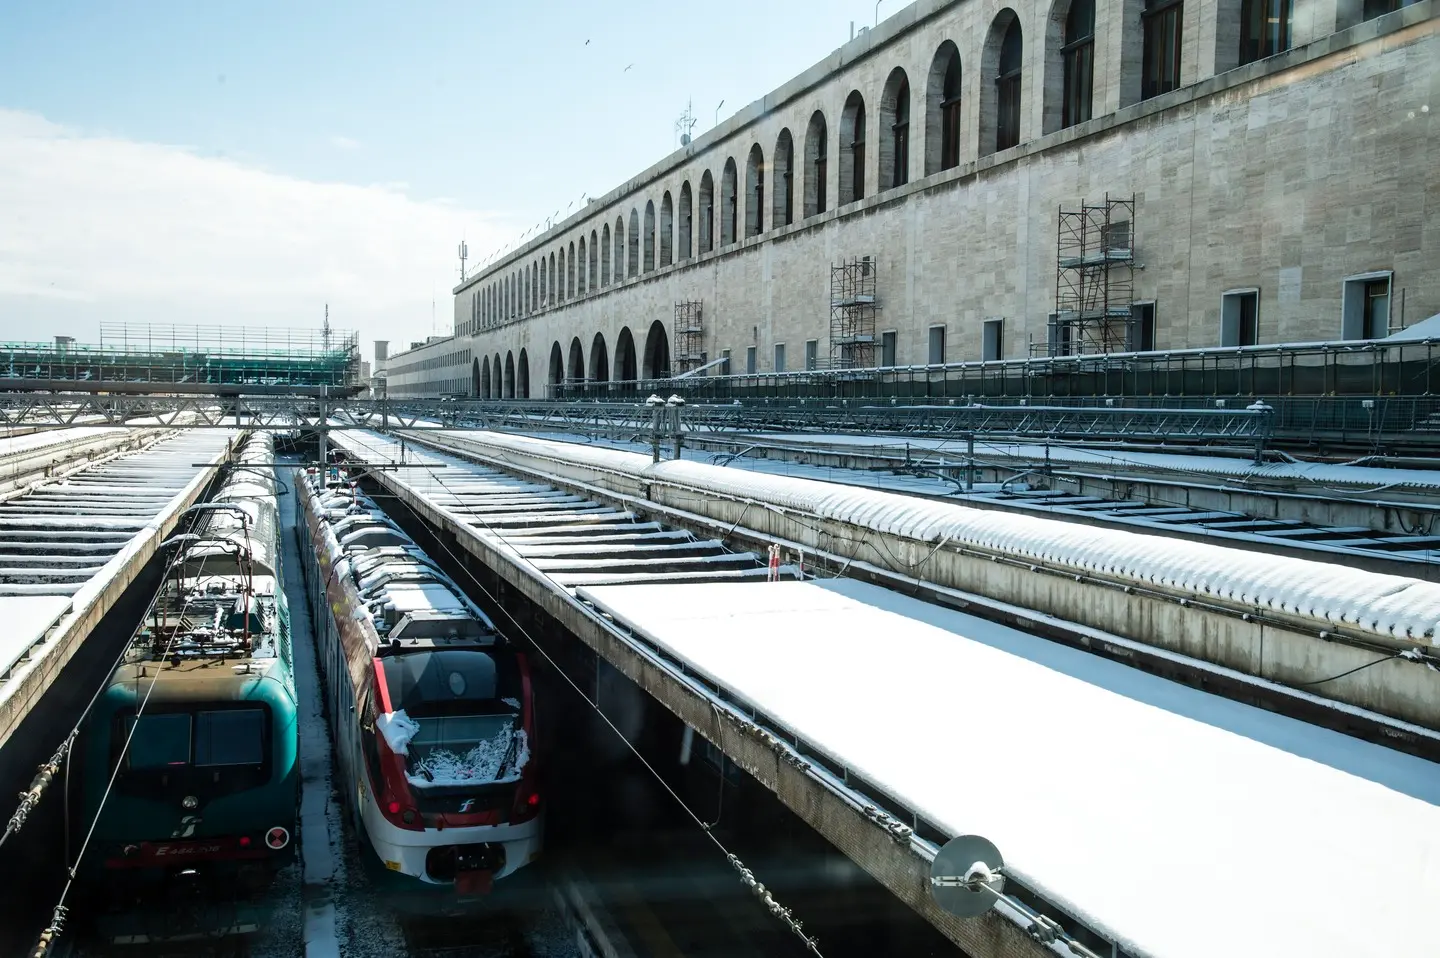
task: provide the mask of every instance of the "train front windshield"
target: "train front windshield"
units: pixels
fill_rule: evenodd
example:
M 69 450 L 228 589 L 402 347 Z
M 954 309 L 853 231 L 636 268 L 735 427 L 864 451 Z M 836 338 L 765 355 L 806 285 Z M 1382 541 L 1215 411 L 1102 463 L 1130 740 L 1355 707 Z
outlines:
M 408 746 L 407 777 L 412 787 L 424 791 L 517 782 L 530 754 L 522 724 L 522 684 L 514 655 L 505 651 L 449 650 L 411 653 L 382 659 L 392 710 L 402 710 L 420 727 Z

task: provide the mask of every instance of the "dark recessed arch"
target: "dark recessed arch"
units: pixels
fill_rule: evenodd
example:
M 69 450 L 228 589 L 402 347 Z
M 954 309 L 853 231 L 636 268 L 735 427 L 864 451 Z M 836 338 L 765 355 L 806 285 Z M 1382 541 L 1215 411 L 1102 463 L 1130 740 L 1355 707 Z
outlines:
M 480 375 L 480 387 L 479 394 L 481 398 L 487 399 L 492 398 L 491 391 L 492 383 L 491 360 L 487 355 L 484 360 Z
M 528 353 L 523 347 L 518 354 L 517 365 L 517 398 L 530 399 L 530 385 Z
M 961 136 L 962 66 L 958 48 L 952 40 L 946 40 L 940 45 L 932 62 L 927 79 L 926 94 L 925 175 L 953 168 L 959 164 Z
M 628 240 L 626 251 L 626 278 L 638 276 L 640 271 L 640 215 L 638 209 L 632 208 L 629 219 Z
M 789 129 L 785 127 L 778 136 L 771 164 L 771 191 L 773 195 L 771 215 L 771 228 L 779 228 L 791 225 L 794 221 L 794 152 L 793 139 Z
M 480 362 L 478 358 L 474 358 L 472 362 L 471 388 L 470 395 L 479 398 L 483 398 L 484 394 L 482 390 Z
M 548 383 L 552 388 L 563 384 L 565 378 L 563 350 L 558 340 L 553 343 L 550 353 L 548 373 Z
M 515 396 L 515 365 L 513 352 L 507 351 L 505 359 L 504 374 L 504 387 L 503 398 L 512 400 Z
M 668 378 L 670 374 L 670 351 L 668 333 L 663 323 L 657 320 L 651 323 L 646 339 L 642 373 L 644 379 L 661 379 Z
M 660 208 L 659 231 L 659 267 L 667 266 L 672 264 L 674 257 L 674 246 L 673 242 L 674 228 L 674 207 L 671 193 L 667 190 L 663 194 Z
M 612 249 L 610 225 L 604 224 L 601 234 L 601 250 L 598 255 L 600 260 L 600 281 L 603 288 L 611 283 L 611 253 Z
M 590 373 L 589 377 L 591 381 L 602 382 L 608 381 L 610 377 L 609 357 L 606 343 L 603 333 L 597 332 L 592 342 L 589 365 Z
M 633 382 L 639 378 L 635 345 L 631 331 L 628 326 L 623 328 L 617 338 L 614 363 L 614 380 L 622 382 Z
M 999 11 L 992 22 L 982 49 L 981 72 L 982 79 L 980 112 L 981 120 L 980 155 L 987 155 L 1019 145 L 1022 134 L 1023 102 L 1023 36 L 1019 18 L 1015 11 L 1007 7 Z
M 585 368 L 583 346 L 578 336 L 573 338 L 569 348 L 569 360 L 567 368 L 568 381 L 581 384 L 585 379 Z
M 701 255 L 710 252 L 714 247 L 715 208 L 714 183 L 712 174 L 707 169 L 702 176 L 699 189 L 699 230 L 698 250 Z

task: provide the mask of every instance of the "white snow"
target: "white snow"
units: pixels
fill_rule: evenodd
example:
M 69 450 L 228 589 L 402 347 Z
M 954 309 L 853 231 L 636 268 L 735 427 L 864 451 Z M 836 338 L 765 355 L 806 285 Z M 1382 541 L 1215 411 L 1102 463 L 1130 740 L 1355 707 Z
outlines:
M 651 462 L 650 457 L 628 452 L 487 432 L 461 434 L 502 456 L 506 450 L 547 459 L 565 466 L 581 465 L 646 480 L 661 480 L 783 510 L 791 510 L 928 543 L 947 542 L 1062 568 L 1229 601 L 1247 607 L 1272 610 L 1380 635 L 1435 644 L 1440 615 L 1440 584 L 1356 570 L 1338 564 L 1262 554 L 1215 544 L 1184 541 L 1118 529 L 1095 528 L 1044 517 L 992 512 L 960 505 L 794 477 L 750 474 L 741 470 L 686 461 Z M 444 462 L 456 472 L 468 466 L 452 457 L 428 454 L 424 461 Z M 358 445 L 372 449 L 386 441 L 364 432 L 354 437 Z
M 530 756 L 526 731 L 507 725 L 498 729 L 490 739 L 480 741 L 462 755 L 443 747 L 431 749 L 424 757 L 413 761 L 406 775 L 411 784 L 420 787 L 452 786 L 481 783 L 488 784 L 503 784 L 517 781 Z M 500 777 L 513 743 L 515 750 L 515 760 L 508 768 L 508 773 Z
M 999 845 L 1010 874 L 1136 952 L 1162 958 L 1292 955 L 1402 958 L 1434 953 L 1429 930 L 1413 920 L 1413 904 L 1440 896 L 1440 770 L 1429 762 L 1172 683 L 1017 631 L 847 579 L 821 583 L 599 586 L 581 594 L 818 748 L 954 833 L 979 833 Z M 1355 855 L 1365 862 L 1366 878 L 1347 877 Z
M 72 601 L 68 596 L 45 595 L 7 596 L 0 599 L 0 620 L 6 624 L 0 632 L 0 676 L 9 671 L 12 665 L 43 637 L 46 631 L 71 609 Z
M 382 734 L 391 750 L 400 755 L 407 755 L 409 743 L 420 730 L 420 726 L 402 709 L 392 712 L 379 714 L 376 721 L 376 728 Z

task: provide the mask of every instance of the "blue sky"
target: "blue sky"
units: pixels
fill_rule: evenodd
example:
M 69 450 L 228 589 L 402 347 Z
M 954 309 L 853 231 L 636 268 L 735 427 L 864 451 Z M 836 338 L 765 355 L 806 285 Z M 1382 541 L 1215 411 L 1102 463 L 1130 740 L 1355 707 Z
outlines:
M 692 98 L 699 133 L 713 125 L 720 100 L 722 119 L 827 55 L 874 17 L 874 0 L 733 0 L 723 4 L 647 1 L 587 3 L 562 0 L 545 4 L 346 2 L 70 2 L 0 3 L 0 136 L 52 139 L 28 161 L 53 168 L 19 171 L 28 186 L 0 192 L 0 216 L 9 211 L 31 224 L 21 252 L 0 242 L 0 338 L 18 338 L 11 322 L 37 287 L 73 292 L 71 307 L 28 303 L 39 318 L 80 324 L 81 339 L 90 339 L 75 301 L 180 323 L 195 286 L 182 284 L 166 300 L 157 276 L 143 304 L 126 302 L 124 292 L 71 285 L 54 278 L 74 264 L 45 262 L 37 248 L 62 257 L 68 243 L 48 234 L 39 194 L 60 205 L 76 186 L 59 180 L 53 151 L 70 156 L 89 208 L 56 218 L 53 229 L 114 238 L 94 256 L 115 256 L 126 231 L 114 219 L 152 208 L 173 224 L 158 232 L 183 235 L 202 226 L 186 220 L 184 188 L 203 192 L 206 175 L 222 176 L 228 191 L 352 187 L 386 206 L 388 236 L 325 235 L 323 203 L 304 227 L 316 234 L 293 253 L 335 245 L 333 260 L 382 258 L 390 242 L 407 244 L 402 256 L 414 266 L 385 280 L 396 285 L 392 319 L 371 308 L 357 326 L 410 325 L 436 295 L 442 320 L 448 317 L 456 241 L 466 232 L 475 260 L 584 194 L 603 194 L 675 148 L 674 120 Z M 107 151 L 182 151 L 191 163 L 187 182 L 139 184 L 152 161 L 131 157 L 141 174 L 104 186 Z M 265 223 L 238 229 L 250 243 L 285 227 L 284 204 L 237 201 L 223 215 L 244 217 L 248 206 L 280 206 Z M 224 232 L 209 226 L 185 245 L 206 247 L 217 270 L 232 257 Z M 312 305 L 275 300 L 276 323 L 300 322 Z M 148 238 L 141 269 L 155 270 L 166 262 L 162 236 Z M 235 320 L 271 322 L 258 301 L 236 314 Z M 395 205 L 396 198 L 420 207 L 412 224 Z M 304 295 L 325 295 L 324 285 L 309 277 Z M 881 17 L 904 7 L 900 0 L 884 0 Z M 331 193 L 329 202 L 360 202 L 358 195 Z M 112 214 L 106 196 L 129 195 Z M 345 268 L 331 277 L 343 286 Z

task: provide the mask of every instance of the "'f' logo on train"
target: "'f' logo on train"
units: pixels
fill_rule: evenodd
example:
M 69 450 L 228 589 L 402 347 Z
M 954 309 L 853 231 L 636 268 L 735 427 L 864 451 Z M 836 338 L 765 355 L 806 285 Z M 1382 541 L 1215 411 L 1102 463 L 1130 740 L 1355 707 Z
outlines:
M 475 803 L 475 799 L 466 799 L 460 804 L 459 813 L 465 813 L 470 811 Z

